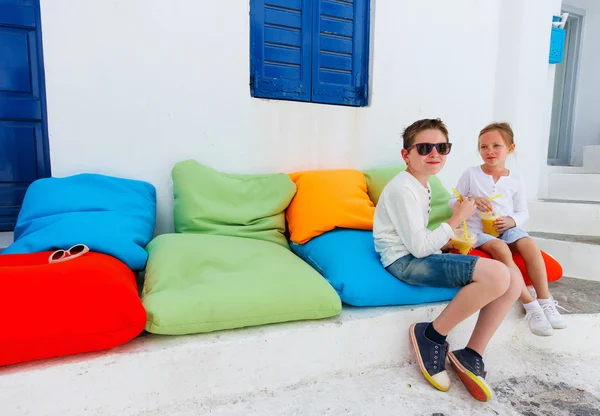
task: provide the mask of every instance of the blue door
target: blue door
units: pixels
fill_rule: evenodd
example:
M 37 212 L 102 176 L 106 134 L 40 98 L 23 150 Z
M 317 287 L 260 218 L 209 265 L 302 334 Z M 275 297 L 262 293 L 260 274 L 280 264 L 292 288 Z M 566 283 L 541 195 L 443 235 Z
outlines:
M 27 188 L 36 179 L 50 176 L 45 94 L 41 36 L 39 0 L 0 0 L 0 231 L 13 230 Z

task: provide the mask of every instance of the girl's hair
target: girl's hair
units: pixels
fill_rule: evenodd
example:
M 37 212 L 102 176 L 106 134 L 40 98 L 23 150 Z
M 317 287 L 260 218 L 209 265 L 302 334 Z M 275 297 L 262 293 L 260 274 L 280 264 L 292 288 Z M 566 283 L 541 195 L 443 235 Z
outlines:
M 514 143 L 514 134 L 512 129 L 509 123 L 505 122 L 498 123 L 494 122 L 486 126 L 481 130 L 479 134 L 478 139 L 484 134 L 493 131 L 498 131 L 502 136 L 505 142 L 508 147 L 512 146 Z

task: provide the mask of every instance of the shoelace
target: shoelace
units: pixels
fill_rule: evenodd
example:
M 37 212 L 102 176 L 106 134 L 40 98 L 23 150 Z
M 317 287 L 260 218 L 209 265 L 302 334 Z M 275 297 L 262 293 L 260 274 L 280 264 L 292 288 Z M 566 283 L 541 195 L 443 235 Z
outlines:
M 565 312 L 569 312 L 567 309 L 558 304 L 558 301 L 554 300 L 550 303 L 547 303 L 542 305 L 542 309 L 543 311 L 547 311 L 552 315 L 558 315 L 559 313 L 556 308 L 559 308 L 565 311 Z
M 487 374 L 487 371 L 482 371 L 482 367 L 484 366 L 483 361 L 480 359 L 475 359 L 474 361 L 475 367 L 476 376 L 477 375 L 483 374 L 483 378 L 485 378 Z
M 546 317 L 544 313 L 542 308 L 537 308 L 534 310 L 526 313 L 525 317 L 524 318 L 525 322 L 527 322 L 532 319 L 538 321 L 546 320 Z

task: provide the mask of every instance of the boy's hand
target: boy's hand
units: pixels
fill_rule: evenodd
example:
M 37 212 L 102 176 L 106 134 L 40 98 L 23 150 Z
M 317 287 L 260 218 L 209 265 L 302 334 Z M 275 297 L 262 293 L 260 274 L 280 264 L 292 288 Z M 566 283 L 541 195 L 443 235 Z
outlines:
M 516 223 L 514 219 L 511 217 L 500 217 L 495 221 L 494 225 L 496 229 L 500 234 L 509 229 L 512 228 L 516 227 Z
M 445 253 L 449 252 L 452 247 L 452 244 L 450 240 L 441 248 L 441 250 L 444 254 Z
M 474 198 L 475 203 L 478 209 L 482 212 L 489 212 L 493 210 L 493 208 L 491 202 L 485 197 L 476 197 L 478 198 Z
M 475 201 L 470 198 L 464 198 L 462 202 L 457 202 L 454 207 L 455 209 L 455 214 L 459 216 L 461 222 L 462 221 L 467 219 L 474 214 L 475 210 Z
M 462 202 L 458 201 L 456 203 L 453 207 L 454 213 L 451 218 L 447 222 L 449 226 L 454 229 L 458 227 L 462 222 L 470 217 L 474 213 L 476 208 L 474 200 L 469 198 L 464 198 Z

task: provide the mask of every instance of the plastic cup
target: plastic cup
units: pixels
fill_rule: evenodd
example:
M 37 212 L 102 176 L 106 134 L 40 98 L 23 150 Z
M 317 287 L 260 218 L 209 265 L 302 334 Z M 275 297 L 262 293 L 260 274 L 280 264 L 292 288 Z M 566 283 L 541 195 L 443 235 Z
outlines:
M 468 254 L 476 241 L 476 235 L 473 233 L 468 233 L 468 238 L 465 237 L 464 229 L 454 229 L 454 236 L 451 240 L 451 243 L 454 249 L 464 255 Z
M 480 216 L 483 226 L 483 232 L 494 237 L 499 237 L 499 233 L 494 226 L 495 221 L 499 218 L 498 212 L 493 211 L 489 212 L 480 212 Z

